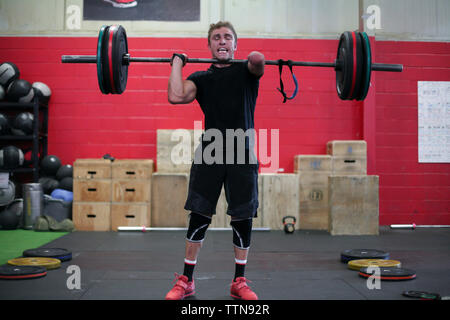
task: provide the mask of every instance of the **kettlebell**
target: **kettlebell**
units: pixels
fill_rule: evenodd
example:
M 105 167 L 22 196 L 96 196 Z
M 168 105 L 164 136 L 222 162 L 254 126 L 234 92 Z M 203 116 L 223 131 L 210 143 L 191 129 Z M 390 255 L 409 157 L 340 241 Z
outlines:
M 282 222 L 283 220 L 284 229 L 285 233 L 292 233 L 295 231 L 295 227 L 296 219 L 294 216 L 284 216 Z M 292 219 L 292 222 L 287 222 L 285 221 L 289 219 Z

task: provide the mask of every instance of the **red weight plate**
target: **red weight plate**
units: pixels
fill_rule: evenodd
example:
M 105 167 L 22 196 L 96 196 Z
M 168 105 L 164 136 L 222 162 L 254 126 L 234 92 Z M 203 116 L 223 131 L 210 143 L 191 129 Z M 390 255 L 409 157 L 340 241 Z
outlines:
M 111 93 L 114 94 L 116 93 L 114 78 L 113 73 L 113 38 L 118 29 L 116 25 L 113 25 L 109 28 L 108 33 L 108 60 L 109 76 L 111 89 Z

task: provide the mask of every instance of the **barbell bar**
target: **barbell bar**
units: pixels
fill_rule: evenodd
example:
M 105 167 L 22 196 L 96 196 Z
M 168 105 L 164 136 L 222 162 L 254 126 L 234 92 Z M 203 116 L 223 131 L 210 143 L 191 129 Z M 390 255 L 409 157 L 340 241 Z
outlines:
M 124 54 L 122 64 L 128 64 L 132 62 L 139 62 L 162 63 L 170 63 L 172 58 L 150 57 L 132 57 L 128 54 Z M 62 63 L 96 63 L 97 61 L 96 56 L 90 55 L 62 55 Z M 296 61 L 292 61 L 292 66 L 301 66 L 324 67 L 336 67 L 335 63 L 304 62 Z M 189 63 L 199 63 L 203 64 L 214 63 L 219 63 L 220 61 L 216 59 L 206 58 L 188 58 L 186 62 Z M 232 59 L 227 61 L 227 63 L 244 63 L 248 60 L 241 59 Z M 278 60 L 266 60 L 265 63 L 267 65 L 279 65 Z
M 132 62 L 166 63 L 171 63 L 171 58 L 154 57 L 156 58 L 148 57 L 132 57 L 127 53 L 123 58 L 123 64 L 128 64 Z M 63 55 L 61 61 L 63 63 L 89 63 L 96 64 L 97 60 L 96 56 L 90 55 Z M 398 64 L 394 64 L 372 63 L 372 71 L 399 72 L 403 72 L 403 65 Z M 339 68 L 335 62 L 331 63 L 294 61 L 292 61 L 292 66 L 313 67 L 318 67 Z M 217 59 L 205 58 L 188 58 L 186 63 L 197 63 L 201 64 L 218 63 L 221 62 Z M 245 63 L 249 60 L 239 59 L 233 59 L 226 61 L 231 64 L 236 63 Z M 266 60 L 265 65 L 279 65 L 279 60 Z
M 285 64 L 290 67 L 296 86 L 293 97 L 288 98 L 282 89 L 280 91 L 286 99 L 292 99 L 297 91 L 297 81 L 291 67 L 297 66 L 306 67 L 319 67 L 334 68 L 336 75 L 336 89 L 339 96 L 342 100 L 364 100 L 370 87 L 371 71 L 396 72 L 403 72 L 403 65 L 395 64 L 372 63 L 372 57 L 369 38 L 365 32 L 352 31 L 346 31 L 340 36 L 336 60 L 330 63 L 324 62 L 311 62 L 284 60 L 266 60 L 264 64 L 278 66 L 280 71 L 280 84 L 282 88 L 281 73 L 282 68 Z M 99 88 L 103 94 L 122 94 L 126 87 L 129 66 L 131 62 L 170 63 L 172 58 L 144 57 L 132 57 L 128 52 L 127 38 L 125 29 L 119 25 L 111 26 L 102 26 L 99 32 L 97 47 L 97 55 L 64 55 L 60 58 L 62 63 L 91 63 L 97 65 L 97 73 Z M 188 58 L 187 63 L 197 63 L 210 64 L 222 62 L 215 59 Z M 228 63 L 246 63 L 248 60 L 238 59 L 227 60 Z

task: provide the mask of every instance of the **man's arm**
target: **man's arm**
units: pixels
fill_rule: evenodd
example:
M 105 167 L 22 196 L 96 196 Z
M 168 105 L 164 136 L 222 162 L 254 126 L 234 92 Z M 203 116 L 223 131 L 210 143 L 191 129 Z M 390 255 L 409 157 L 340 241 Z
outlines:
M 181 58 L 175 57 L 172 63 L 172 67 L 168 85 L 168 101 L 172 104 L 186 104 L 192 102 L 195 98 L 197 89 L 193 81 L 187 80 L 182 80 L 182 74 L 183 62 Z
M 264 73 L 265 59 L 263 54 L 259 52 L 255 51 L 252 51 L 248 56 L 248 68 L 250 72 L 254 75 L 258 77 L 261 77 Z

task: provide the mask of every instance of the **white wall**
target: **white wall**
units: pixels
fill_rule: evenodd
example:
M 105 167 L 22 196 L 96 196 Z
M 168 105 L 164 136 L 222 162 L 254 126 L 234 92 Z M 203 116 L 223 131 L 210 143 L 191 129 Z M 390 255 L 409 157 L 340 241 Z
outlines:
M 450 0 L 444 0 L 240 0 L 200 0 L 201 6 L 200 20 L 192 22 L 130 21 L 83 21 L 83 0 L 0 0 L 0 35 L 95 35 L 103 24 L 119 23 L 123 25 L 130 36 L 185 36 L 204 37 L 210 23 L 220 20 L 229 20 L 235 25 L 240 37 L 313 38 L 336 38 L 344 31 L 358 29 L 360 25 L 369 33 L 381 39 L 404 40 L 425 40 L 450 41 Z M 367 20 L 373 24 L 374 18 L 366 9 L 371 5 L 376 5 L 380 10 L 376 20 L 380 22 L 379 29 L 369 30 Z

